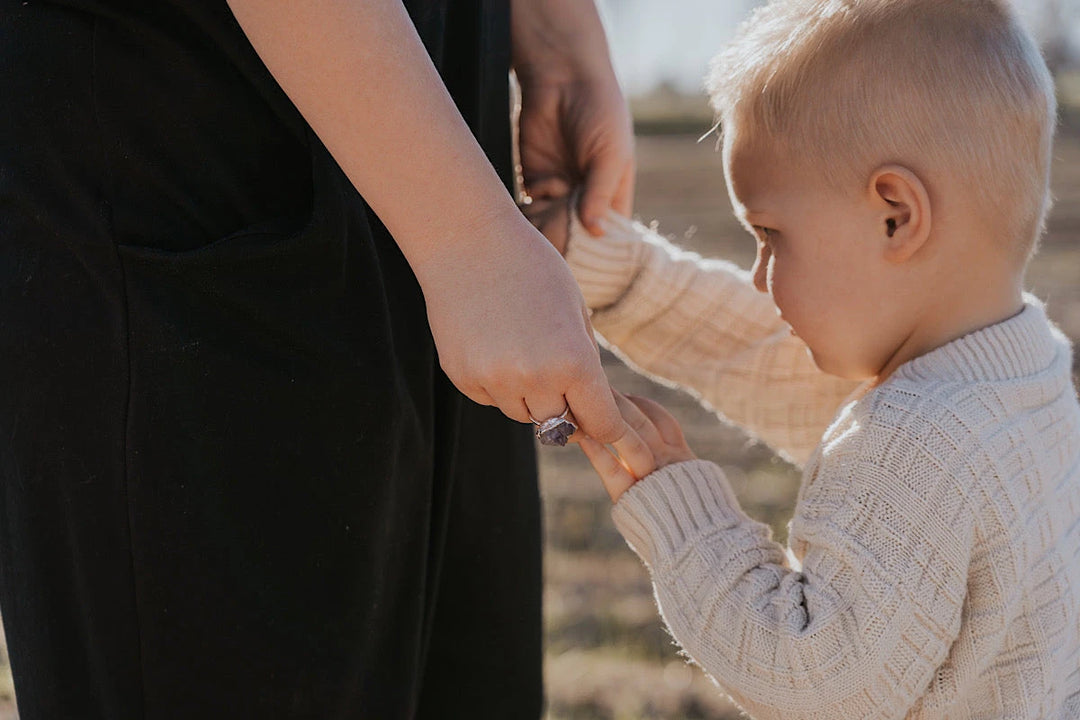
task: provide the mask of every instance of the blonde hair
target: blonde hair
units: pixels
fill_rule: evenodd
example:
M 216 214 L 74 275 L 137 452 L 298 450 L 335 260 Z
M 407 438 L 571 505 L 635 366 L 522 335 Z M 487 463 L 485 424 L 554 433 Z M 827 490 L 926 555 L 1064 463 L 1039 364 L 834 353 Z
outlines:
M 942 172 L 972 188 L 982 212 L 1027 257 L 1041 234 L 1050 204 L 1049 171 L 1056 112 L 1053 81 L 1036 44 L 1004 0 L 777 0 L 757 9 L 739 30 L 734 41 L 713 62 L 707 86 L 724 133 L 743 132 L 775 142 L 823 172 L 829 182 L 839 186 L 865 182 L 875 167 L 896 162 L 914 170 L 931 187 Z

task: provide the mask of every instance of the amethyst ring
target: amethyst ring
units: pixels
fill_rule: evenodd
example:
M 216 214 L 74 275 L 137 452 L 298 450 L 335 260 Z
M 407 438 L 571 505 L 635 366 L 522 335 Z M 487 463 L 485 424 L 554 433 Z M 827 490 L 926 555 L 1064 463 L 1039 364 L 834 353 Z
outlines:
M 543 421 L 538 421 L 530 415 L 530 419 L 536 427 L 535 434 L 541 445 L 565 447 L 569 438 L 578 430 L 576 424 L 568 419 L 569 405 L 561 414 Z

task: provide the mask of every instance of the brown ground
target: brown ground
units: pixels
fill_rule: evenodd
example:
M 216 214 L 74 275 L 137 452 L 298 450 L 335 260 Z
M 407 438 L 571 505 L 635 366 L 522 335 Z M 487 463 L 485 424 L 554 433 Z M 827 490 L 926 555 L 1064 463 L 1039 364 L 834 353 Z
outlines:
M 687 668 L 658 620 L 646 574 L 611 525 L 608 502 L 596 478 L 576 449 L 547 450 L 542 454 L 541 477 L 547 528 L 546 593 L 548 720 L 735 719 L 734 709 L 697 669 Z M 640 137 L 637 214 L 647 220 L 658 220 L 661 231 L 704 254 L 722 256 L 747 266 L 752 259 L 752 241 L 732 219 L 718 157 L 710 140 L 697 145 L 694 135 Z M 761 446 L 750 445 L 738 431 L 724 426 L 691 399 L 636 376 L 608 356 L 609 371 L 617 388 L 652 396 L 669 406 L 681 420 L 692 448 L 726 469 L 750 514 L 771 523 L 782 541 L 798 481 L 797 472 Z M 1080 337 L 1080 131 L 1064 130 L 1058 144 L 1054 180 L 1057 202 L 1043 246 L 1029 273 L 1029 286 L 1048 302 L 1049 313 L 1074 340 Z M 13 720 L 13 694 L 0 638 L 0 720 Z

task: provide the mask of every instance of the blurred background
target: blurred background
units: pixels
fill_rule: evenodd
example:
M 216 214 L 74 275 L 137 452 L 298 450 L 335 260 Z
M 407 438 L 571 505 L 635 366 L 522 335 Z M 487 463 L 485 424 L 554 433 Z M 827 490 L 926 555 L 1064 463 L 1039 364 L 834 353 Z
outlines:
M 753 8 L 764 3 L 757 0 L 675 0 L 669 3 L 658 0 L 596 0 L 605 20 L 614 61 L 625 91 L 632 96 L 648 95 L 661 87 L 692 95 L 699 93 L 702 78 L 709 60 L 732 35 Z M 1058 69 L 1080 58 L 1080 0 L 1012 0 L 1042 45 L 1052 69 Z
M 579 452 L 574 448 L 541 452 L 541 487 L 545 510 L 546 556 L 545 567 L 546 679 L 550 720 L 735 719 L 735 709 L 701 673 L 684 662 L 658 618 L 646 572 L 611 525 L 609 500 Z M 635 214 L 678 242 L 707 255 L 722 256 L 748 267 L 753 258 L 753 242 L 733 219 L 714 141 L 696 142 L 713 124 L 701 86 L 708 62 L 757 2 L 750 0 L 598 0 L 607 27 L 615 65 L 634 112 L 638 140 L 639 174 Z M 1048 313 L 1074 341 L 1080 340 L 1080 70 L 1080 0 L 1014 0 L 1038 39 L 1057 77 L 1062 109 L 1053 180 L 1057 200 L 1041 250 L 1029 271 L 1028 287 L 1048 302 Z M 682 394 L 639 378 L 608 354 L 604 359 L 616 388 L 656 398 L 676 412 L 696 453 L 723 466 L 750 515 L 772 524 L 776 538 L 784 543 L 799 479 L 798 472 Z M 13 690 L 0 633 L 0 720 L 17 718 Z

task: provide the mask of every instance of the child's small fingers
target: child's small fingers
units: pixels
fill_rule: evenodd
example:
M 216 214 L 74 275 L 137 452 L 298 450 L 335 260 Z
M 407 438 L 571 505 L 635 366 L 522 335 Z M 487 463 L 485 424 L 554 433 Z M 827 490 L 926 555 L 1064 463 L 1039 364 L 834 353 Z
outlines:
M 639 478 L 644 477 L 656 469 L 656 463 L 653 448 L 660 441 L 660 436 L 651 422 L 638 408 L 619 392 L 613 389 L 612 393 L 619 411 L 627 425 L 628 430 L 622 438 L 613 442 L 612 446 L 634 475 Z
M 595 471 L 600 475 L 602 482 L 612 501 L 616 502 L 623 493 L 636 482 L 636 478 L 606 446 L 587 436 L 579 439 L 578 443 Z
M 661 434 L 653 421 L 633 400 L 631 396 L 624 395 L 613 388 L 612 392 L 615 397 L 616 404 L 623 418 L 636 433 L 652 447 L 662 440 Z
M 644 477 L 656 469 L 656 461 L 653 452 L 648 444 L 633 427 L 628 425 L 627 432 L 618 440 L 612 443 L 612 447 L 618 455 L 622 462 L 636 478 Z
M 626 399 L 648 418 L 659 434 L 668 445 L 685 446 L 686 442 L 681 426 L 671 413 L 659 403 L 651 399 L 639 396 L 626 396 Z

